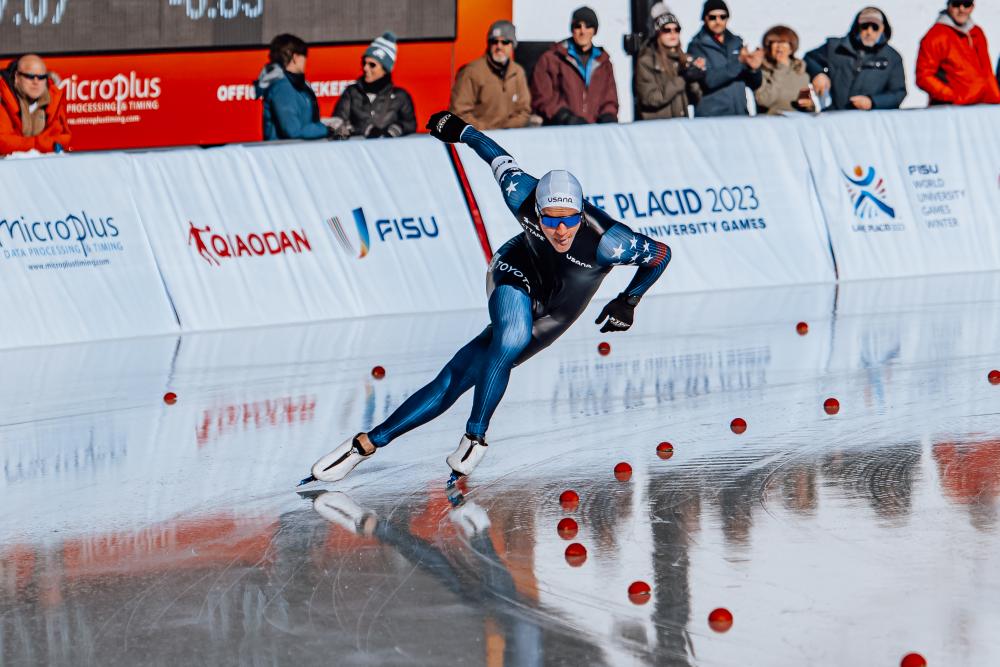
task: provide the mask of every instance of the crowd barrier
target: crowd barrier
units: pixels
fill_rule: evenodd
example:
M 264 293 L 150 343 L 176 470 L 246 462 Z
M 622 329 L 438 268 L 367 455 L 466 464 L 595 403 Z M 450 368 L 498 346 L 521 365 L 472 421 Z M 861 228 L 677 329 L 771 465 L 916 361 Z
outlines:
M 490 169 L 465 145 L 453 155 L 428 136 L 388 141 L 238 146 L 131 154 L 89 154 L 0 161 L 0 348 L 391 314 L 465 309 L 484 306 L 483 237 L 493 250 L 520 230 L 505 206 Z M 672 245 L 674 262 L 653 292 L 685 292 L 1000 269 L 1000 235 L 991 213 L 1000 207 L 1000 138 L 991 130 L 1000 110 L 984 107 L 747 119 L 713 119 L 505 131 L 492 134 L 532 175 L 567 167 L 580 177 L 590 201 L 637 230 Z M 630 269 L 612 272 L 602 294 L 616 293 L 630 279 Z

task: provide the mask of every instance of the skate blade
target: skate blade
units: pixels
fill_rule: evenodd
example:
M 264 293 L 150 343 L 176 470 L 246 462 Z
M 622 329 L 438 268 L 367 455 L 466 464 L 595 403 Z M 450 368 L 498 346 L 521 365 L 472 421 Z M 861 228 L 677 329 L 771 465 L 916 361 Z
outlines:
M 307 477 L 302 479 L 295 487 L 299 487 L 313 482 L 318 481 L 316 477 L 311 474 Z

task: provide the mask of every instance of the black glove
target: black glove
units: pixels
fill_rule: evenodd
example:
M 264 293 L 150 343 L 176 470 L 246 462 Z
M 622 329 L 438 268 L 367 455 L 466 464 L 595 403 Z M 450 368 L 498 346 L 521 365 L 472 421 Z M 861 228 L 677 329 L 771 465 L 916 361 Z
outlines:
M 587 121 L 583 118 L 574 114 L 567 108 L 562 108 L 552 117 L 552 124 L 557 125 L 578 125 L 587 124 Z
M 431 135 L 443 142 L 448 143 L 460 143 L 462 132 L 471 125 L 456 115 L 447 111 L 440 111 L 431 116 L 426 126 Z
M 640 297 L 628 295 L 621 293 L 604 307 L 594 324 L 600 324 L 607 319 L 600 331 L 601 333 L 626 331 L 632 326 L 634 319 L 634 310 L 639 301 Z
M 386 135 L 385 134 L 384 130 L 374 125 L 369 125 L 364 132 L 364 137 L 368 139 L 380 138 Z
M 693 65 L 689 65 L 681 71 L 681 75 L 687 83 L 695 83 L 703 81 L 705 79 L 707 72 L 703 69 Z
M 606 113 L 598 116 L 597 123 L 617 123 L 618 119 L 616 115 L 610 113 Z

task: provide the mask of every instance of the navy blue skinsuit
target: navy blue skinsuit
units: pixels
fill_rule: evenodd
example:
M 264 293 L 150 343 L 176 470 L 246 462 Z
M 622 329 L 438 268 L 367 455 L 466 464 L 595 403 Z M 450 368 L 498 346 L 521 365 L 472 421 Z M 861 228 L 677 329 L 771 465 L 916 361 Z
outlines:
M 470 126 L 464 132 L 461 139 L 490 165 L 511 212 L 516 216 L 524 231 L 504 244 L 491 260 L 488 277 L 490 325 L 457 353 L 432 382 L 413 394 L 388 419 L 367 434 L 377 448 L 443 413 L 466 391 L 475 386 L 473 406 L 466 433 L 483 438 L 491 418 L 507 386 L 511 369 L 550 345 L 584 312 L 606 275 L 616 266 L 630 265 L 639 267 L 624 294 L 636 303 L 664 271 L 672 256 L 669 247 L 634 231 L 587 202 L 581 226 L 566 254 L 557 252 L 542 232 L 533 194 L 539 180 L 521 170 L 511 156 L 492 140 Z

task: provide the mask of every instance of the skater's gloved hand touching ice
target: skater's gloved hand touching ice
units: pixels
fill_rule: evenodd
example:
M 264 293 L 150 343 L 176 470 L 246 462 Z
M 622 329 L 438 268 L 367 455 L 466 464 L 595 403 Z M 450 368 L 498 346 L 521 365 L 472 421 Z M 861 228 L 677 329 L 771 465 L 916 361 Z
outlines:
M 465 129 L 472 126 L 451 112 L 441 111 L 432 115 L 426 126 L 432 136 L 446 143 L 457 143 L 461 141 L 462 134 Z
M 621 293 L 604 307 L 594 324 L 600 324 L 604 321 L 604 326 L 600 329 L 600 333 L 626 331 L 632 326 L 634 319 L 634 310 L 640 298 Z

